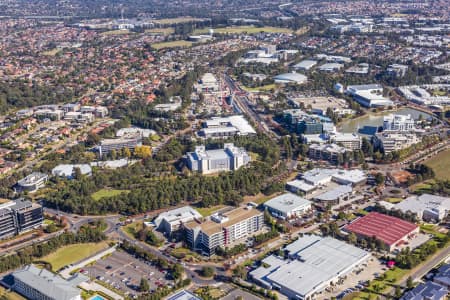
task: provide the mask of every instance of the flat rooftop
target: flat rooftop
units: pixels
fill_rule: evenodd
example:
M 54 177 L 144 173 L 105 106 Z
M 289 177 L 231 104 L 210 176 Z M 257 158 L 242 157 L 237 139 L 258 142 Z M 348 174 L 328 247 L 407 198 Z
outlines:
M 365 216 L 355 220 L 344 228 L 347 231 L 368 237 L 374 237 L 391 246 L 401 239 L 409 234 L 417 228 L 417 225 L 398 218 L 375 212 L 373 212 Z
M 289 213 L 291 211 L 296 209 L 297 208 L 311 205 L 311 202 L 299 196 L 292 193 L 286 193 L 279 196 L 273 198 L 264 203 L 264 205 L 271 208 L 285 213 Z
M 209 235 L 219 232 L 224 228 L 228 227 L 245 220 L 252 217 L 262 214 L 262 212 L 256 209 L 252 209 L 247 207 L 240 207 L 222 214 L 229 220 L 221 224 L 211 220 L 205 222 L 200 224 L 202 231 Z

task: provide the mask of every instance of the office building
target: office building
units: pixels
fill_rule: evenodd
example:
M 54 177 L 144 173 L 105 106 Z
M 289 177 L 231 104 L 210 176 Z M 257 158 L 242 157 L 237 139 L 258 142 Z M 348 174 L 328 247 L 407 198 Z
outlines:
M 64 111 L 59 109 L 54 109 L 56 110 L 50 109 L 39 109 L 34 111 L 34 116 L 38 119 L 42 119 L 47 118 L 53 121 L 58 121 L 62 119 L 64 115 Z
M 204 146 L 197 146 L 194 152 L 189 152 L 186 159 L 188 168 L 193 171 L 197 171 L 203 174 L 207 174 L 216 173 L 222 171 L 231 171 L 236 170 L 243 166 L 247 165 L 252 160 L 244 148 L 240 148 L 228 143 L 224 145 L 224 149 L 206 150 Z
M 22 269 L 14 272 L 12 274 L 14 281 L 12 288 L 15 291 L 29 299 L 38 300 L 81 300 L 81 290 L 73 285 L 75 284 L 45 269 L 40 269 L 33 265 L 28 265 Z
M 35 172 L 33 172 L 24 178 L 18 181 L 16 187 L 16 191 L 23 191 L 34 192 L 41 188 L 45 186 L 45 184 L 48 179 L 48 175 L 43 173 Z
M 308 212 L 312 209 L 311 202 L 297 195 L 290 193 L 286 193 L 275 197 L 271 199 L 264 203 L 264 207 L 274 216 L 281 219 L 287 219 L 300 217 Z
M 392 106 L 394 103 L 390 100 L 382 96 L 383 91 L 383 87 L 378 84 L 369 84 L 367 85 L 353 85 L 347 87 L 346 93 L 352 96 L 355 101 L 366 107 L 379 107 Z
M 404 77 L 406 74 L 408 70 L 408 66 L 406 65 L 396 64 L 392 64 L 387 67 L 386 72 L 389 75 L 398 78 Z
M 433 221 L 437 222 L 442 220 L 446 218 L 450 210 L 450 198 L 444 197 L 428 194 L 424 194 L 420 195 L 413 195 L 395 205 L 395 209 L 399 210 L 405 213 L 410 212 L 416 214 L 419 220 L 429 221 Z
M 373 140 L 373 144 L 376 149 L 379 149 L 386 154 L 394 151 L 398 151 L 409 147 L 420 142 L 420 141 L 416 134 L 412 133 L 396 132 L 391 132 L 387 131 L 385 132 L 376 133 L 372 138 Z
M 339 71 L 344 67 L 344 65 L 339 63 L 325 63 L 317 68 L 319 71 L 331 73 Z
M 137 146 L 141 146 L 142 144 L 142 136 L 140 133 L 133 135 L 127 135 L 120 138 L 112 139 L 103 139 L 100 144 L 97 148 L 101 157 L 105 154 L 109 153 L 113 150 L 120 150 L 126 148 L 128 148 L 131 152 Z
M 284 122 L 290 126 L 291 130 L 299 134 L 306 135 L 321 134 L 327 132 L 335 132 L 335 127 L 331 119 L 327 117 L 319 115 L 312 115 L 305 112 L 300 109 L 290 109 L 284 111 L 283 114 Z
M 331 284 L 336 284 L 342 278 L 367 261 L 370 257 L 370 253 L 341 241 L 328 237 L 323 238 L 315 235 L 304 235 L 294 242 L 288 245 L 284 249 L 290 259 L 282 259 L 273 255 L 266 257 L 262 262 L 262 266 L 256 269 L 249 274 L 252 279 L 264 288 L 269 289 L 275 289 L 290 299 L 315 299 L 314 295 L 319 293 L 325 289 Z
M 199 136 L 205 138 L 224 138 L 232 136 L 242 136 L 253 135 L 257 133 L 253 128 L 248 122 L 242 115 L 233 115 L 235 116 L 221 117 L 217 117 L 207 120 L 202 123 L 202 129 L 198 133 Z
M 181 228 L 183 224 L 190 222 L 194 220 L 201 220 L 202 216 L 199 212 L 190 206 L 186 206 L 178 208 L 166 212 L 160 213 L 157 217 L 153 222 L 158 230 L 170 235 Z
M 407 115 L 390 114 L 386 116 L 384 116 L 383 126 L 383 130 L 386 131 L 412 131 L 414 128 L 415 122 L 413 118 L 409 114 Z
M 153 129 L 148 129 L 136 127 L 131 127 L 129 128 L 123 128 L 119 129 L 116 133 L 116 137 L 128 137 L 133 136 L 140 135 L 144 138 L 147 138 L 153 135 L 156 135 L 156 131 L 152 130 Z
M 313 159 L 318 160 L 324 160 L 328 161 L 333 164 L 338 164 L 339 162 L 340 157 L 342 158 L 344 153 L 348 151 L 349 151 L 349 149 L 339 146 L 335 144 L 311 144 L 308 151 L 308 156 Z
M 361 148 L 361 138 L 359 135 L 352 133 L 338 133 L 337 131 L 337 133 L 330 135 L 330 140 L 331 142 L 350 150 L 360 150 Z
M 348 225 L 344 227 L 344 231 L 355 233 L 360 238 L 370 238 L 374 237 L 385 245 L 386 249 L 392 251 L 397 246 L 408 241 L 408 239 L 418 233 L 419 233 L 419 227 L 415 224 L 403 220 L 398 218 L 375 212 L 372 212 L 365 216 L 357 219 Z
M 339 184 L 344 185 L 349 185 L 356 186 L 365 183 L 367 177 L 363 171 L 358 169 L 349 170 L 339 169 L 330 169 L 314 168 L 314 169 L 304 172 L 301 176 L 303 180 L 307 183 L 311 185 L 318 186 L 323 186 L 333 181 Z
M 22 199 L 11 201 L 5 200 L 0 203 L 0 239 L 2 239 L 13 236 L 25 231 L 41 226 L 43 221 L 43 209 L 41 205 Z
M 328 208 L 326 207 L 331 206 L 338 205 L 341 201 L 345 200 L 348 200 L 352 194 L 353 190 L 351 186 L 349 185 L 341 185 L 337 187 L 326 192 L 319 194 L 314 197 L 314 200 L 317 204 L 323 208 Z
M 53 168 L 51 172 L 53 176 L 64 177 L 68 178 L 69 179 L 73 179 L 75 174 L 75 169 L 79 169 L 81 175 L 85 175 L 88 176 L 92 175 L 92 169 L 90 165 L 88 164 L 61 164 Z
M 214 255 L 217 247 L 226 247 L 238 240 L 243 239 L 260 231 L 264 225 L 264 217 L 262 212 L 249 206 L 235 209 L 222 214 L 214 214 L 205 222 L 194 221 L 184 224 L 186 235 L 186 239 L 189 246 L 194 250 L 199 251 L 208 256 Z
M 447 297 L 449 290 L 445 287 L 441 285 L 434 282 L 428 281 L 424 283 L 421 283 L 417 286 L 411 290 L 406 292 L 399 300 L 443 300 L 448 299 Z
M 292 192 L 293 193 L 301 193 L 305 195 L 307 195 L 313 192 L 317 187 L 313 185 L 309 184 L 302 180 L 296 179 L 295 180 L 287 182 L 286 184 L 286 188 L 287 190 Z

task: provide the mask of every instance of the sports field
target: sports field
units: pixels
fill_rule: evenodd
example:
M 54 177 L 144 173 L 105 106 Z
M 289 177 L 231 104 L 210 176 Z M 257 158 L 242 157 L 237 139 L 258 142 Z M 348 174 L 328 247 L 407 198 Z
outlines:
M 170 24 L 177 24 L 190 22 L 194 22 L 199 21 L 199 22 L 207 20 L 208 19 L 204 19 L 189 17 L 181 17 L 177 18 L 170 18 L 155 20 L 153 20 L 154 23 L 167 25 Z
M 174 29 L 173 27 L 168 27 L 166 28 L 158 28 L 146 29 L 145 32 L 153 35 L 163 35 L 165 36 L 173 34 L 175 30 Z
M 263 32 L 268 33 L 290 33 L 294 32 L 291 29 L 285 28 L 266 26 L 262 27 L 246 26 L 232 26 L 228 27 L 218 28 L 214 28 L 214 33 L 225 34 L 227 33 L 232 34 L 239 34 L 244 33 L 251 34 L 255 34 Z M 205 29 L 198 29 L 194 31 L 194 34 L 201 34 L 208 33 L 209 29 L 207 28 L 203 28 Z
M 104 242 L 98 243 L 87 243 L 70 245 L 63 247 L 59 249 L 55 252 L 44 257 L 40 260 L 47 262 L 51 264 L 53 270 L 56 271 L 65 266 L 71 264 L 75 263 L 95 254 L 96 253 L 108 247 L 108 243 Z
M 154 49 L 158 50 L 166 48 L 186 47 L 191 47 L 193 43 L 188 41 L 183 40 L 179 40 L 177 41 L 172 41 L 168 42 L 156 43 L 151 45 Z
M 129 32 L 131 31 L 124 29 L 126 30 L 114 30 L 103 32 L 100 34 L 106 36 L 123 35 L 131 33 Z
M 436 179 L 445 180 L 450 180 L 450 171 L 449 173 L 450 165 L 450 149 L 441 152 L 435 156 L 425 162 L 424 164 L 432 168 L 435 173 L 436 177 Z

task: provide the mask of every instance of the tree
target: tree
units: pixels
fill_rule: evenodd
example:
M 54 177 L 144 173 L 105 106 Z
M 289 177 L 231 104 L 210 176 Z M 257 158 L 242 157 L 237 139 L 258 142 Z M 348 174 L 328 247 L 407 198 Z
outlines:
M 129 149 L 130 148 L 124 148 L 123 151 L 124 156 L 128 158 L 129 158 L 131 157 L 131 153 Z
M 348 242 L 352 244 L 356 244 L 357 240 L 357 237 L 353 232 L 349 234 L 348 237 Z
M 134 150 L 134 154 L 136 157 L 144 159 L 150 157 L 152 153 L 151 148 L 152 147 L 148 146 L 142 145 L 144 146 L 136 146 Z
M 141 278 L 140 282 L 139 289 L 141 292 L 146 292 L 148 291 L 150 287 L 148 282 L 145 278 Z
M 406 284 L 408 289 L 412 289 L 414 286 L 413 280 L 411 276 L 410 275 L 407 279 Z
M 396 286 L 395 291 L 395 298 L 400 298 L 402 295 L 402 291 L 400 287 L 401 286 Z
M 202 269 L 202 276 L 207 277 L 213 277 L 215 273 L 214 268 L 209 266 L 204 266 Z

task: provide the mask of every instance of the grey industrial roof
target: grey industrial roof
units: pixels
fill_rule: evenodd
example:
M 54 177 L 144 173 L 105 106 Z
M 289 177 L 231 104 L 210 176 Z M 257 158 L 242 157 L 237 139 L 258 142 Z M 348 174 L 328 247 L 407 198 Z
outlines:
M 62 278 L 58 275 L 51 272 L 45 269 L 40 269 L 33 265 L 28 265 L 22 269 L 14 272 L 12 274 L 15 280 L 19 280 L 36 290 L 52 299 L 59 300 L 69 300 L 75 297 L 80 294 L 80 290 L 67 281 Z
M 337 173 L 337 169 L 324 169 L 316 168 L 311 170 L 310 170 L 303 173 L 302 178 L 309 182 L 311 182 L 315 184 L 316 185 L 321 181 L 325 179 L 327 179 L 331 180 L 332 175 L 336 173 Z
M 72 176 L 75 168 L 79 168 L 82 175 L 83 174 L 88 174 L 92 172 L 91 166 L 88 164 L 61 164 L 52 169 L 52 174 L 57 176 L 61 176 L 68 177 Z
M 438 284 L 433 282 L 427 281 L 428 282 L 422 283 L 417 286 L 412 290 L 405 293 L 400 299 L 401 300 L 439 300 L 444 298 L 448 294 L 448 290 L 444 287 Z
M 274 77 L 274 80 L 279 81 L 285 81 L 301 83 L 306 81 L 307 79 L 307 77 L 305 75 L 297 73 L 283 73 L 285 74 L 281 74 Z
M 419 196 L 415 195 L 409 197 L 396 205 L 395 208 L 404 211 L 410 211 L 414 213 L 419 213 L 425 210 L 439 210 L 443 209 L 450 212 L 450 198 L 444 197 L 428 194 L 423 194 Z
M 192 220 L 196 218 L 200 218 L 202 217 L 200 213 L 196 210 L 190 206 L 186 206 L 178 208 L 159 214 L 158 216 L 154 221 L 154 223 L 158 226 L 160 225 L 163 220 L 165 220 L 170 223 L 175 222 L 186 222 Z
M 331 190 L 316 196 L 315 199 L 319 200 L 320 201 L 331 201 L 335 200 L 344 195 L 352 192 L 352 190 L 353 190 L 351 186 L 343 185 L 341 185 Z
M 346 243 L 329 237 L 323 238 L 316 236 L 303 236 L 292 244 L 287 246 L 298 259 L 292 261 L 279 259 L 275 257 L 270 258 L 276 267 L 271 267 L 267 268 L 261 267 L 250 273 L 253 277 L 261 281 L 272 282 L 277 285 L 281 285 L 300 295 L 305 295 L 309 294 L 317 289 L 322 285 L 327 285 L 330 281 L 339 276 L 344 274 L 350 268 L 370 257 L 369 253 Z M 270 261 L 263 261 L 271 265 Z
M 293 66 L 293 68 L 303 68 L 308 69 L 312 67 L 317 64 L 317 61 L 315 60 L 304 60 L 300 62 Z
M 307 192 L 314 190 L 316 187 L 313 185 L 306 183 L 305 181 L 296 179 L 297 180 L 290 181 L 286 183 L 289 187 L 290 186 L 294 187 L 302 191 Z
M 284 213 L 288 213 L 297 208 L 311 205 L 311 202 L 299 196 L 292 193 L 285 193 L 285 194 L 275 197 L 271 199 L 264 203 L 264 205 L 271 208 Z

